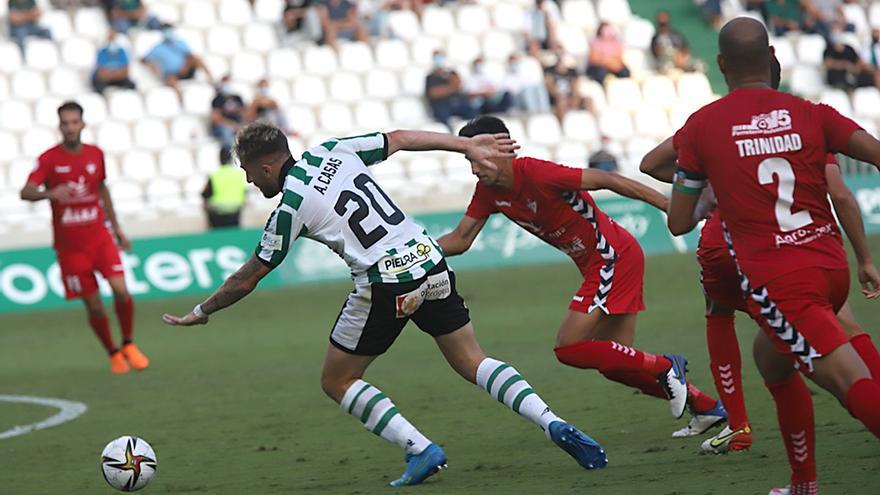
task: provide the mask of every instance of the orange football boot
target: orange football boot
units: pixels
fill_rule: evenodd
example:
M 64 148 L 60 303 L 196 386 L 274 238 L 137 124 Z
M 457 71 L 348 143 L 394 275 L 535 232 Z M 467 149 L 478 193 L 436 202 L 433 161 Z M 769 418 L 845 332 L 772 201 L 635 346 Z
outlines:
M 140 371 L 146 369 L 149 365 L 149 360 L 137 347 L 134 343 L 129 343 L 122 346 L 121 352 L 134 369 Z
M 129 372 L 130 368 L 129 364 L 126 360 L 121 351 L 117 351 L 110 355 L 111 372 L 115 374 L 121 374 Z

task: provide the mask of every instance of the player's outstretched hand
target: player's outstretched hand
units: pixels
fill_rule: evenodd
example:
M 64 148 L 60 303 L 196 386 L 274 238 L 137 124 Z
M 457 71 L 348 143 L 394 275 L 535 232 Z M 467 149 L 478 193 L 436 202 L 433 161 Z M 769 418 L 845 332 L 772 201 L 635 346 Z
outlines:
M 493 170 L 498 169 L 491 160 L 499 158 L 515 158 L 516 152 L 520 147 L 507 133 L 501 133 L 497 134 L 484 134 L 471 137 L 468 149 L 465 154 L 470 161 L 479 163 L 484 166 Z
M 880 275 L 873 263 L 866 263 L 868 264 L 858 266 L 858 275 L 862 288 L 863 295 L 869 299 L 875 299 L 880 298 Z
M 208 318 L 207 316 L 200 318 L 191 313 L 186 314 L 182 317 L 178 317 L 167 313 L 162 316 L 163 322 L 169 325 L 176 326 L 185 326 L 202 325 L 208 323 Z

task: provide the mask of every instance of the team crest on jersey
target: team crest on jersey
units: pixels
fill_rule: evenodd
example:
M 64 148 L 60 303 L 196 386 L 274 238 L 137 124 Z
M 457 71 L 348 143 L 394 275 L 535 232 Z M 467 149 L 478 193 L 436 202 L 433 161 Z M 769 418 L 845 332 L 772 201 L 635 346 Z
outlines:
M 737 136 L 761 134 L 770 134 L 790 130 L 792 121 L 789 110 L 785 109 L 778 109 L 770 112 L 752 116 L 751 120 L 749 124 L 736 125 L 732 127 L 732 136 Z
M 91 175 L 94 175 L 97 169 L 97 168 L 96 164 L 92 163 L 88 163 L 85 168 L 87 172 Z
M 536 201 L 532 199 L 528 199 L 526 205 L 527 203 L 527 208 L 533 212 L 533 213 L 537 213 L 537 203 Z

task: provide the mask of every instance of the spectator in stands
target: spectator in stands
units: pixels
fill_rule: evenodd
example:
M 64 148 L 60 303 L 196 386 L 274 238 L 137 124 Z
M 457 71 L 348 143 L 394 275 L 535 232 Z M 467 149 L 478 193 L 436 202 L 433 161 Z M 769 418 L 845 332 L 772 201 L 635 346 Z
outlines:
M 350 0 L 320 0 L 318 8 L 323 34 L 323 42 L 336 49 L 338 38 L 350 40 L 367 41 L 368 37 L 366 28 L 361 22 L 356 4 Z
M 471 99 L 472 105 L 478 109 L 478 113 L 482 114 L 505 113 L 510 109 L 513 103 L 511 94 L 507 91 L 501 88 L 498 82 L 494 80 L 486 73 L 484 60 L 481 55 L 473 61 L 472 68 L 472 73 L 465 84 L 465 90 Z
M 865 51 L 863 58 L 868 64 L 869 68 L 873 72 L 876 86 L 880 87 L 880 29 L 876 28 L 872 30 L 872 36 L 870 41 L 866 44 Z
M 446 68 L 446 56 L 442 50 L 438 50 L 433 53 L 432 62 L 432 70 L 427 74 L 425 94 L 435 120 L 444 124 L 451 128 L 449 121 L 451 117 L 457 117 L 468 120 L 478 116 L 478 111 L 472 106 L 467 94 L 463 90 L 463 85 L 460 77 L 454 70 Z
M 565 115 L 570 109 L 589 109 L 590 103 L 588 99 L 581 94 L 576 83 L 578 77 L 570 58 L 558 50 L 555 63 L 545 71 L 545 83 L 554 113 L 561 123 Z
M 796 31 L 801 28 L 802 20 L 800 0 L 767 0 L 766 6 L 769 28 L 775 36 L 781 36 L 790 31 Z
M 874 85 L 874 72 L 866 63 L 862 61 L 855 49 L 846 43 L 841 31 L 837 30 L 831 32 L 829 41 L 823 55 L 823 64 L 826 70 L 826 81 L 829 86 L 847 90 L 855 88 Z
M 224 146 L 220 151 L 220 167 L 211 174 L 203 191 L 204 207 L 210 228 L 240 227 L 240 216 L 245 202 L 247 184 L 245 174 L 241 168 L 234 166 L 230 149 Z
M 277 101 L 269 94 L 269 84 L 267 79 L 263 79 L 258 82 L 256 94 L 245 112 L 245 121 L 249 123 L 257 120 L 265 122 L 274 126 L 282 130 L 285 134 L 295 136 L 299 135 L 290 126 L 286 116 Z
M 230 82 L 230 77 L 227 73 L 217 86 L 217 92 L 211 103 L 210 128 L 211 135 L 217 138 L 223 147 L 233 148 L 235 134 L 244 123 L 245 111 L 245 104 L 241 96 L 233 92 Z
M 95 69 L 92 76 L 92 84 L 95 91 L 103 94 L 104 89 L 109 86 L 113 86 L 131 89 L 135 89 L 135 84 L 129 77 L 129 58 L 125 49 L 116 38 L 116 33 L 111 31 L 109 35 L 107 43 L 98 51 L 96 65 Z
M 127 34 L 129 29 L 139 25 L 154 30 L 160 30 L 164 28 L 165 24 L 160 21 L 155 16 L 147 14 L 141 0 L 113 0 L 110 11 L 110 23 L 113 30 L 122 33 Z
M 507 71 L 500 86 L 512 95 L 514 109 L 529 113 L 536 113 L 549 111 L 550 107 L 549 97 L 546 86 L 542 80 L 536 80 L 528 78 L 521 70 L 520 56 L 514 52 L 509 57 Z
M 603 170 L 609 172 L 615 172 L 619 169 L 617 159 L 613 154 L 609 152 L 607 148 L 610 141 L 608 137 L 603 135 L 601 138 L 600 148 L 589 156 L 588 161 L 588 168 Z
M 538 57 L 542 49 L 554 51 L 560 46 L 557 37 L 557 27 L 560 22 L 561 16 L 559 8 L 555 1 L 548 0 L 535 0 L 535 6 L 527 12 L 525 31 L 526 47 L 529 54 L 534 57 Z
M 722 16 L 721 0 L 702 0 L 701 7 L 703 15 L 711 27 L 716 30 L 720 28 Z
M 194 54 L 186 42 L 174 35 L 173 30 L 167 26 L 163 31 L 163 40 L 153 47 L 141 61 L 150 67 L 164 83 L 171 87 L 180 95 L 180 90 L 177 84 L 179 80 L 184 80 L 193 78 L 197 69 L 201 69 L 205 74 L 209 82 L 213 80 L 209 70 L 200 57 Z
M 670 14 L 666 11 L 661 11 L 656 14 L 656 30 L 651 42 L 651 51 L 655 58 L 658 71 L 662 73 L 667 73 L 673 69 L 691 72 L 703 70 L 701 64 L 698 60 L 692 58 L 689 46 L 685 37 L 672 27 Z
M 803 24 L 802 29 L 806 32 L 811 33 L 820 34 L 828 40 L 833 27 L 838 24 L 842 26 L 848 31 L 854 31 L 855 25 L 847 23 L 843 10 L 841 0 L 801 0 L 801 4 L 803 13 Z
M 10 38 L 17 44 L 23 53 L 26 38 L 32 36 L 48 39 L 52 38 L 51 33 L 48 29 L 37 24 L 41 14 L 41 10 L 37 6 L 35 0 L 9 0 L 8 4 L 9 34 Z
M 630 72 L 623 62 L 623 44 L 612 26 L 606 22 L 600 22 L 596 37 L 591 41 L 590 46 L 588 65 L 586 73 L 590 78 L 602 83 L 608 75 L 612 74 L 619 78 L 630 78 Z
M 282 18 L 284 33 L 284 39 L 285 43 L 291 45 L 296 44 L 302 41 L 318 41 L 321 37 L 321 30 L 319 17 L 314 0 L 286 0 L 283 11 Z

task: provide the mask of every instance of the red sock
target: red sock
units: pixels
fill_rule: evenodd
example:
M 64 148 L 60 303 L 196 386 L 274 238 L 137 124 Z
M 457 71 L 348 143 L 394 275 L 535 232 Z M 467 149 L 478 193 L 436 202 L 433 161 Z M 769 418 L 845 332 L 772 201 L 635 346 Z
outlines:
M 799 373 L 794 373 L 786 381 L 775 384 L 766 384 L 776 404 L 777 416 L 792 471 L 791 482 L 792 486 L 810 483 L 816 481 L 815 444 L 815 430 L 812 400 L 808 389 Z
M 845 403 L 850 413 L 864 424 L 876 437 L 880 438 L 880 383 L 871 379 L 863 378 L 852 385 L 846 395 L 845 399 Z
M 695 413 L 702 413 L 710 410 L 715 407 L 717 402 L 716 399 L 706 394 L 692 384 L 688 383 L 688 402 Z
M 132 298 L 130 296 L 123 300 L 115 299 L 115 307 L 117 316 L 121 329 L 123 339 L 123 343 L 131 342 L 133 333 L 133 325 L 134 307 Z
M 648 353 L 611 341 L 586 340 L 581 342 L 558 347 L 554 351 L 559 361 L 570 366 L 585 369 L 598 369 L 601 373 L 617 371 L 644 371 L 655 377 L 671 367 L 671 361 L 663 356 L 658 356 Z
M 862 359 L 865 364 L 868 368 L 872 376 L 875 381 L 880 381 L 880 355 L 872 342 L 870 335 L 866 333 L 862 333 L 850 339 L 850 343 Z
M 89 322 L 94 332 L 108 353 L 112 353 L 118 350 L 116 347 L 110 332 L 110 328 L 109 321 L 105 314 L 100 316 L 89 316 Z
M 746 411 L 742 387 L 741 358 L 739 346 L 735 331 L 735 315 L 707 315 L 706 319 L 707 329 L 707 342 L 710 359 L 710 366 L 714 379 L 716 390 L 728 414 L 728 422 L 733 431 L 748 424 L 748 417 Z
M 606 378 L 640 390 L 644 394 L 663 399 L 667 399 L 665 392 L 659 383 L 656 376 L 644 371 L 619 371 L 605 371 L 601 372 Z

